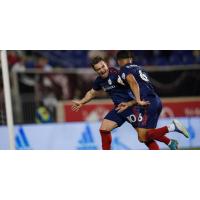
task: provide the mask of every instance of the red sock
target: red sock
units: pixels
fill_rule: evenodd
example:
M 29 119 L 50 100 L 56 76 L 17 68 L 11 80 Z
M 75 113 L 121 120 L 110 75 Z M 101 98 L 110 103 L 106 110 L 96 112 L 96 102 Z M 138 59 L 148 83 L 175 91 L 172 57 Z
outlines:
M 155 141 L 147 141 L 149 142 L 145 142 L 145 144 L 149 149 L 150 150 L 159 150 L 160 149 L 158 145 Z
M 167 146 L 170 142 L 170 139 L 168 137 L 164 136 L 161 137 L 155 140 L 165 143 Z
M 147 136 L 148 140 L 157 140 L 164 136 L 165 134 L 169 132 L 167 126 L 164 126 L 164 127 L 156 129 L 147 130 Z
M 111 144 L 112 140 L 111 133 L 110 131 L 102 130 L 100 130 L 101 137 L 102 141 L 102 149 L 105 150 L 111 150 Z

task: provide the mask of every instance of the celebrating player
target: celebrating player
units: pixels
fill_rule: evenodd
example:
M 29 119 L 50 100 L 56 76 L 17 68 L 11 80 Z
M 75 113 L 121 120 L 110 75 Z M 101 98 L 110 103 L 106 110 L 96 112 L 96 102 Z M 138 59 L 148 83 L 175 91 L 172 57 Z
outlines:
M 111 149 L 111 141 L 112 143 L 111 131 L 115 128 L 119 127 L 126 121 L 130 123 L 134 128 L 137 128 L 137 120 L 133 120 L 134 113 L 138 111 L 133 107 L 136 103 L 130 90 L 130 89 L 124 86 L 122 81 L 119 76 L 117 69 L 113 68 L 109 68 L 105 62 L 101 57 L 95 57 L 92 61 L 91 65 L 96 72 L 99 76 L 96 79 L 93 84 L 93 88 L 86 93 L 85 97 L 80 100 L 73 101 L 72 111 L 78 111 L 82 106 L 90 101 L 94 98 L 100 95 L 102 90 L 109 94 L 115 106 L 105 117 L 101 124 L 100 131 L 102 142 L 102 148 L 105 150 Z M 141 140 L 141 137 L 139 136 L 139 140 L 145 143 L 146 146 L 150 149 L 159 149 L 159 147 L 154 140 L 149 140 L 145 142 Z M 116 109 L 122 102 L 126 102 L 127 108 L 123 110 L 124 111 L 119 113 Z M 143 102 L 142 105 L 148 105 L 148 102 Z
M 157 124 L 162 108 L 162 104 L 160 99 L 154 90 L 152 85 L 146 72 L 140 67 L 132 64 L 132 56 L 130 51 L 123 50 L 118 52 L 116 58 L 117 56 L 117 62 L 120 67 L 120 76 L 124 84 L 128 88 L 130 88 L 135 97 L 137 104 L 140 105 L 135 116 L 136 120 L 140 115 L 140 120 L 138 120 L 138 128 L 136 129 L 140 138 L 140 141 L 146 142 L 149 140 L 155 140 L 166 143 L 171 149 L 176 149 L 177 145 L 177 141 L 171 140 L 165 136 L 166 133 L 171 132 L 178 132 L 182 134 L 187 138 L 189 138 L 189 133 L 181 123 L 177 120 L 173 120 L 173 122 L 167 126 L 156 129 Z M 122 112 L 127 109 L 130 104 L 123 102 L 117 106 L 118 112 Z M 148 102 L 151 104 L 147 107 L 143 107 Z

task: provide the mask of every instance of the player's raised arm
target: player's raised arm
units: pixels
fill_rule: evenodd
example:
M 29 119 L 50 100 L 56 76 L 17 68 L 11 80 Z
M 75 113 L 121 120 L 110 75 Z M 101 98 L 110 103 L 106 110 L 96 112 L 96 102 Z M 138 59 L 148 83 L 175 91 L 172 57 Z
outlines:
M 135 99 L 138 105 L 142 106 L 146 106 L 150 104 L 149 103 L 148 101 L 144 101 L 140 99 L 140 89 L 138 83 L 135 78 L 133 74 L 130 72 L 129 74 L 129 68 L 126 68 L 127 65 L 131 65 L 133 60 L 132 56 L 130 51 L 122 50 L 118 52 L 116 56 L 118 65 L 119 65 L 122 70 L 125 69 L 126 73 L 125 71 L 122 75 L 124 76 L 121 78 L 126 79 L 126 80 L 131 90 L 135 97 Z
M 144 101 L 140 99 L 140 89 L 138 84 L 135 78 L 132 74 L 128 74 L 126 77 L 126 79 L 129 85 L 131 90 L 135 96 L 136 101 L 138 105 L 142 106 L 146 106 L 150 104 L 149 103 L 148 101 Z
M 90 101 L 96 97 L 99 96 L 100 92 L 101 94 L 101 91 L 97 91 L 93 89 L 92 89 L 88 91 L 84 97 L 80 100 L 73 100 L 72 103 L 73 101 L 72 110 L 76 112 L 82 107 L 82 106 Z

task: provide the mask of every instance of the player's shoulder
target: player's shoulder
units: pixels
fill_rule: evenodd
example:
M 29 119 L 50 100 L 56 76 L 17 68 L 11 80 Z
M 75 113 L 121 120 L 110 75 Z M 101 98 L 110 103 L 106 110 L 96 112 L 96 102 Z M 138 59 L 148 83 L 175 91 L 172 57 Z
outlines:
M 141 67 L 137 65 L 133 64 L 129 64 L 121 68 L 120 72 L 121 74 L 124 73 L 133 73 L 133 74 L 137 72 L 137 71 L 141 69 Z
M 102 78 L 99 76 L 98 75 L 94 81 L 94 83 L 98 83 L 102 81 Z
M 125 66 L 124 69 L 127 69 L 136 70 L 140 68 L 141 68 L 141 66 L 134 64 L 129 64 Z
M 129 64 L 121 68 L 120 72 L 120 76 L 123 77 L 121 78 L 125 80 L 125 77 L 129 74 L 135 75 L 134 76 L 138 74 L 138 71 L 142 68 L 140 66 L 133 64 Z
M 119 70 L 117 68 L 113 67 L 109 67 L 109 73 L 112 74 L 118 75 L 119 74 Z

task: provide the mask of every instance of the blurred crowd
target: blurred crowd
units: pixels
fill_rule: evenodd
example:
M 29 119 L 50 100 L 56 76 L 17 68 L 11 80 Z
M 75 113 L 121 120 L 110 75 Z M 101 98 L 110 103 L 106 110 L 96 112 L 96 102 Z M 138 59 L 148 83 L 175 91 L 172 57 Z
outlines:
M 10 69 L 14 70 L 23 70 L 27 68 L 30 69 L 35 68 L 40 69 L 44 71 L 50 71 L 55 68 L 85 68 L 89 67 L 90 59 L 98 55 L 102 56 L 109 64 L 111 66 L 115 66 L 116 64 L 115 60 L 116 50 L 55 50 L 36 50 L 30 51 L 8 51 L 8 61 Z M 200 50 L 138 50 L 132 51 L 134 58 L 134 63 L 139 65 L 152 66 L 184 65 L 200 64 Z

